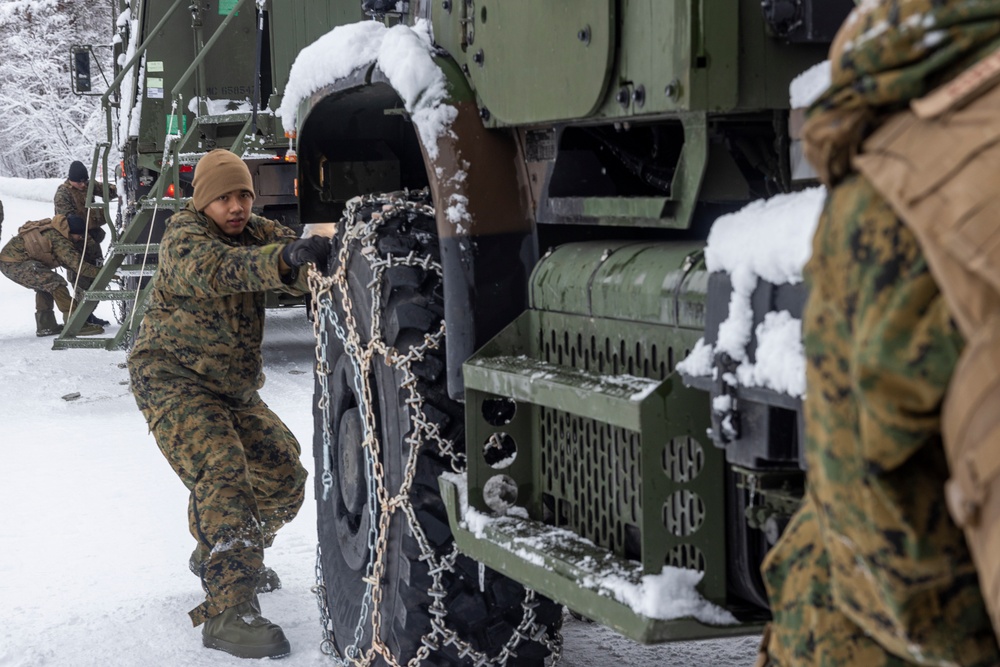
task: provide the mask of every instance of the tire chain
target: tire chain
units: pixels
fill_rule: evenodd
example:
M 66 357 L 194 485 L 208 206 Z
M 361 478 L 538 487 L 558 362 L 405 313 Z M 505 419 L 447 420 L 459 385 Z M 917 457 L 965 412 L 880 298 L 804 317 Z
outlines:
M 452 571 L 459 552 L 454 544 L 448 554 L 440 555 L 434 551 L 408 500 L 420 449 L 432 444 L 457 473 L 465 472 L 465 454 L 457 450 L 454 443 L 440 435 L 439 426 L 426 418 L 412 365 L 429 351 L 441 348 L 445 333 L 444 321 L 438 330 L 424 335 L 424 341 L 404 354 L 386 344 L 380 333 L 382 280 L 385 269 L 395 266 L 413 266 L 442 275 L 441 265 L 426 255 L 380 256 L 376 244 L 379 228 L 385 221 L 412 212 L 434 217 L 434 209 L 425 203 L 428 194 L 403 192 L 356 197 L 348 202 L 339 225 L 344 225 L 337 267 L 332 276 L 325 276 L 312 267 L 309 272 L 316 342 L 316 373 L 328 379 L 331 373 L 328 348 L 328 322 L 350 358 L 355 372 L 355 386 L 364 409 L 364 440 L 370 512 L 379 507 L 379 517 L 372 516 L 369 546 L 374 555 L 364 579 L 367 585 L 353 645 L 344 648 L 344 655 L 338 654 L 332 632 L 333 628 L 318 546 L 316 567 L 317 583 L 313 590 L 317 598 L 324 635 L 320 650 L 331 656 L 339 667 L 368 667 L 380 656 L 392 667 L 402 667 L 381 638 L 380 604 L 390 517 L 395 510 L 404 513 L 433 581 L 429 590 L 431 630 L 421 638 L 421 646 L 406 667 L 418 667 L 432 652 L 450 644 L 475 667 L 506 665 L 522 641 L 537 641 L 550 651 L 547 664 L 556 665 L 561 657 L 562 637 L 558 631 L 549 637 L 549 628 L 537 622 L 535 592 L 525 588 L 522 619 L 495 658 L 473 648 L 448 626 L 443 575 Z M 404 374 L 401 387 L 409 393 L 405 401 L 414 427 L 405 440 L 410 449 L 400 490 L 390 498 L 381 463 L 381 444 L 378 440 L 372 402 L 371 368 L 377 356 Z M 351 241 L 360 240 L 362 254 L 371 268 L 372 322 L 368 345 L 362 344 L 348 291 L 347 269 L 351 252 Z M 323 380 L 321 397 L 317 405 L 323 412 L 324 469 L 322 477 L 325 500 L 332 485 L 329 382 Z M 362 653 L 360 647 L 370 608 L 371 616 L 372 646 Z M 332 307 L 336 292 L 345 315 L 342 323 Z M 376 208 L 368 221 L 360 219 L 359 212 L 364 207 Z

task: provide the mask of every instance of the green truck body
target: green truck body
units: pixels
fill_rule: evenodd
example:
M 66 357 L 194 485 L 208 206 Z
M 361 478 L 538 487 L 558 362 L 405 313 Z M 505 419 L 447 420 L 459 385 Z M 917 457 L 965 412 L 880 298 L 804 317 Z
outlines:
M 319 522 L 318 585 L 325 646 L 338 664 L 546 664 L 559 656 L 560 604 L 643 642 L 757 633 L 770 614 L 757 567 L 802 497 L 800 400 L 777 392 L 688 377 L 674 369 L 701 339 L 714 340 L 733 291 L 728 276 L 706 271 L 702 251 L 713 220 L 758 199 L 803 188 L 797 135 L 802 110 L 789 109 L 789 84 L 796 75 L 823 61 L 833 35 L 854 4 L 849 0 L 409 0 L 267 0 L 263 2 L 132 0 L 131 21 L 122 21 L 121 57 L 141 102 L 129 136 L 120 136 L 132 214 L 172 182 L 184 190 L 187 166 L 208 149 L 225 146 L 251 157 L 262 210 L 301 224 L 336 222 L 331 263 L 315 281 L 314 314 L 319 320 L 314 451 Z M 629 601 L 627 591 L 645 592 L 672 568 L 696 573 L 697 591 L 720 616 L 675 617 Z M 801 314 L 802 286 L 760 284 L 752 297 L 755 322 L 773 309 Z M 410 89 L 426 60 L 444 87 Z M 434 94 L 432 110 L 447 114 L 446 128 L 428 135 L 423 124 Z M 329 59 L 304 73 L 304 48 L 328 48 Z M 400 37 L 412 50 L 356 53 Z M 720 395 L 736 400 L 726 413 L 712 404 Z M 719 421 L 737 418 L 742 427 L 725 434 Z M 122 227 L 123 244 L 140 238 Z

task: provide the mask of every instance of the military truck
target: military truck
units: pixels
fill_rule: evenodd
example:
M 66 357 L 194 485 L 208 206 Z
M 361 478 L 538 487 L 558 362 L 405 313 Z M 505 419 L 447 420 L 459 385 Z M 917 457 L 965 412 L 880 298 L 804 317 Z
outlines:
M 104 187 L 103 201 L 95 200 L 92 188 L 88 193 L 88 206 L 105 219 L 112 238 L 108 255 L 84 302 L 54 341 L 54 348 L 99 347 L 114 349 L 126 346 L 140 319 L 151 278 L 155 271 L 158 246 L 167 219 L 184 205 L 192 193 L 191 179 L 197 159 L 214 148 L 227 148 L 243 157 L 251 171 L 256 191 L 254 211 L 301 232 L 296 195 L 295 150 L 274 112 L 291 61 L 298 49 L 328 30 L 319 23 L 301 27 L 296 36 L 301 42 L 281 38 L 273 48 L 267 13 L 253 1 L 109 0 L 117 17 L 111 51 L 111 81 L 96 76 L 104 73 L 104 50 L 90 45 L 74 46 L 71 55 L 73 92 L 99 97 L 106 116 L 106 138 L 96 144 L 89 172 L 103 177 L 90 187 Z M 115 301 L 122 327 L 111 337 L 76 337 L 81 325 L 100 301 Z M 268 306 L 303 304 L 302 300 L 269 292 Z M 118 213 L 113 220 L 106 184 L 119 184 Z M 327 20 L 360 20 L 360 7 L 354 10 Z
M 219 91 L 262 89 L 250 101 L 264 129 L 237 132 L 233 141 L 288 157 L 277 145 L 279 127 L 292 135 L 298 222 L 333 223 L 331 263 L 311 275 L 317 351 L 314 453 L 318 511 L 317 594 L 325 643 L 335 664 L 543 665 L 559 659 L 562 606 L 643 642 L 756 633 L 770 615 L 758 568 L 803 494 L 799 397 L 728 381 L 735 360 L 723 352 L 711 357 L 712 373 L 683 375 L 676 367 L 702 341 L 716 341 L 734 288 L 728 274 L 708 271 L 702 252 L 714 221 L 758 199 L 799 190 L 808 183 L 796 136 L 800 116 L 789 108 L 789 82 L 824 59 L 830 40 L 852 6 L 851 0 L 409 0 L 257 0 L 210 0 L 190 3 L 190 30 L 217 28 L 204 48 L 145 57 L 145 93 L 131 174 L 166 174 L 181 184 L 182 146 L 207 147 L 212 134 L 191 131 L 206 121 L 198 111 L 185 133 L 179 104 L 149 101 L 151 62 L 162 62 L 163 89 L 176 97 L 192 72 L 236 65 L 237 58 L 203 55 L 210 45 L 232 38 L 261 66 L 232 73 Z M 131 12 L 147 25 L 123 42 L 127 69 L 139 63 L 132 42 L 160 34 L 181 0 L 134 0 Z M 755 323 L 774 310 L 801 316 L 802 286 L 761 282 L 749 298 Z

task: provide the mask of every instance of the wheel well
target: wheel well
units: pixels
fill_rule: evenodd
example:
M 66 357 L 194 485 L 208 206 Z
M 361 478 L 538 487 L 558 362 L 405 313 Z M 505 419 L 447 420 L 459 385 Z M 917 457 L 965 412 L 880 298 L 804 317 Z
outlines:
M 398 94 L 387 83 L 374 83 L 329 94 L 312 108 L 299 134 L 299 197 L 301 218 L 304 223 L 330 222 L 339 219 L 347 200 L 361 193 L 394 191 L 405 188 L 418 189 L 428 186 L 428 178 L 416 131 Z

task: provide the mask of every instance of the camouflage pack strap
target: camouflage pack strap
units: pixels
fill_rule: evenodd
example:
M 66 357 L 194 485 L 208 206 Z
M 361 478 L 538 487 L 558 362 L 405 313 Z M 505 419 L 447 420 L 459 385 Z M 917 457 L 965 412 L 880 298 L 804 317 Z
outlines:
M 897 114 L 866 140 L 862 153 L 854 158 L 853 164 L 874 186 L 916 236 L 942 294 L 967 342 L 950 383 L 942 414 L 942 428 L 951 474 L 945 491 L 950 513 L 965 534 L 979 573 L 983 596 L 996 633 L 1000 636 L 1000 522 L 1000 350 L 1000 190 L 997 186 L 1000 158 L 1000 55 L 994 53 L 944 86 L 911 104 L 911 110 Z
M 33 259 L 41 262 L 51 268 L 57 268 L 59 263 L 52 252 L 52 245 L 50 240 L 40 232 L 53 228 L 53 219 L 46 219 L 27 222 L 18 229 L 18 233 L 24 240 L 26 253 Z

